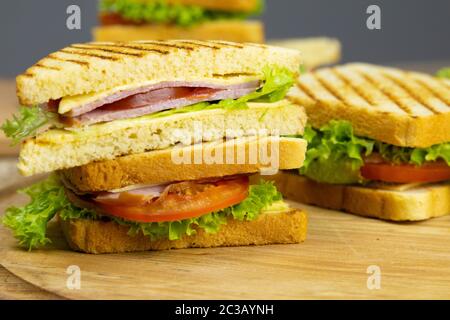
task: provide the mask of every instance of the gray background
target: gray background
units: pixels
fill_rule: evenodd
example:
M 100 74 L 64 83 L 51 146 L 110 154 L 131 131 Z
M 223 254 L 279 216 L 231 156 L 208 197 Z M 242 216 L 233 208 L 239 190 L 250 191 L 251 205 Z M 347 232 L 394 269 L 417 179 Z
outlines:
M 285 0 L 268 0 L 266 12 L 262 18 L 266 23 L 267 38 L 312 36 L 325 35 L 340 38 L 344 47 L 344 61 L 362 61 L 382 63 L 435 60 L 450 60 L 450 0 Z M 97 0 L 2 0 L 0 6 L 0 37 L 1 41 L 0 60 L 0 77 L 11 76 L 21 72 L 40 58 L 70 43 L 90 40 L 90 28 L 97 23 L 96 12 Z M 82 11 L 82 30 L 71 31 L 66 29 L 66 7 L 71 4 L 79 4 Z M 382 10 L 382 31 L 371 31 L 366 28 L 366 8 L 371 4 L 378 4 Z

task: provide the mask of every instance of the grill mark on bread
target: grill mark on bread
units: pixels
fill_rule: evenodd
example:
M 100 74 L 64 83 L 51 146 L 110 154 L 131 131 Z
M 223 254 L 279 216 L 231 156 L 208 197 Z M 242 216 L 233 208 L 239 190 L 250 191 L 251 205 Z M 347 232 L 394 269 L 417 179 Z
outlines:
M 76 55 L 81 56 L 91 57 L 100 59 L 104 60 L 108 60 L 117 61 L 121 59 L 115 56 L 111 56 L 93 53 L 84 51 L 70 50 L 68 48 L 64 48 L 59 51 L 68 54 Z
M 139 41 L 138 44 L 142 44 L 155 45 L 173 49 L 186 50 L 190 51 L 194 51 L 196 49 L 190 46 L 182 46 L 177 44 L 173 44 L 163 43 L 156 41 L 151 41 L 147 40 L 145 41 Z
M 434 96 L 442 101 L 446 104 L 449 109 L 450 107 L 450 99 L 447 99 L 445 96 L 441 95 L 442 92 L 429 85 L 428 83 L 419 78 L 414 78 L 416 82 L 423 86 L 423 87 L 428 89 L 428 90 L 434 94 Z M 444 85 L 445 86 L 446 86 L 445 82 Z
M 338 71 L 340 70 L 336 68 L 332 68 L 330 69 L 332 73 L 333 74 L 347 86 L 352 89 L 357 96 L 358 96 L 369 105 L 372 106 L 376 105 L 376 101 L 374 101 L 370 95 L 366 95 L 366 93 L 364 90 L 360 90 L 355 84 L 342 74 Z
M 80 60 L 72 59 L 64 59 L 57 56 L 53 54 L 49 54 L 51 55 L 47 56 L 48 59 L 56 60 L 62 62 L 69 62 L 84 66 L 89 66 L 89 62 Z
M 381 74 L 385 77 L 389 79 L 402 89 L 412 98 L 418 102 L 424 107 L 430 111 L 435 114 L 438 114 L 443 113 L 438 110 L 437 110 L 430 104 L 419 94 L 417 94 L 408 88 L 408 87 L 404 82 L 400 81 L 396 78 L 387 73 L 383 72 Z M 404 74 L 405 79 L 408 79 L 405 81 L 415 81 L 409 77 L 407 77 L 407 74 Z M 430 94 L 431 93 L 428 89 L 428 88 L 421 87 L 428 92 L 426 93 Z
M 35 66 L 36 67 L 47 69 L 58 71 L 62 70 L 61 69 L 61 68 L 55 66 L 51 66 L 45 65 L 41 63 L 36 63 Z
M 339 91 L 334 88 L 325 80 L 318 76 L 317 73 L 314 73 L 313 76 L 316 81 L 329 93 L 340 103 L 346 106 L 350 106 L 352 105 L 345 100 L 347 100 L 345 95 L 342 95 Z
M 244 45 L 237 43 L 231 43 L 224 41 L 214 41 L 212 42 L 220 45 L 221 45 L 230 47 L 243 49 L 244 47 Z
M 140 57 L 145 56 L 147 52 L 151 52 L 160 54 L 165 55 L 170 53 L 170 51 L 157 49 L 155 48 L 150 48 L 139 45 L 124 44 L 120 43 L 114 44 L 108 44 L 98 44 L 78 45 L 72 47 L 83 49 L 92 49 L 105 51 L 113 53 L 124 54 L 128 54 L 132 55 L 134 53 L 121 51 L 120 49 L 129 49 L 137 51 L 136 56 Z M 106 49 L 102 47 L 113 48 L 117 48 L 117 50 L 111 49 Z
M 415 116 L 410 108 L 402 102 L 397 99 L 394 95 L 392 95 L 390 91 L 383 88 L 379 86 L 378 82 L 373 79 L 365 72 L 360 70 L 356 70 L 357 73 L 370 83 L 381 92 L 396 106 L 402 110 L 409 116 L 415 118 L 418 116 Z
M 316 103 L 320 101 L 321 99 L 315 96 L 312 90 L 311 90 L 300 81 L 297 81 L 297 87 L 307 96 Z
M 83 46 L 73 45 L 69 47 L 72 48 L 82 50 L 87 50 L 90 54 L 90 50 L 99 51 L 114 54 L 126 56 L 139 57 L 143 57 L 147 54 L 143 52 L 128 52 L 118 49 L 104 48 L 100 46 Z
M 221 47 L 216 45 L 212 45 L 200 42 L 199 43 L 191 41 L 183 40 L 179 41 L 176 42 L 184 43 L 189 45 L 207 48 L 216 50 L 220 50 L 221 48 Z

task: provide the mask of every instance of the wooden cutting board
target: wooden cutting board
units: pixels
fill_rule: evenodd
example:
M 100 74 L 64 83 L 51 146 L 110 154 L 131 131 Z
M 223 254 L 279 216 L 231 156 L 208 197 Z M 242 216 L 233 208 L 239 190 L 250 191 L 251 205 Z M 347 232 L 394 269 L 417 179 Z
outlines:
M 46 249 L 28 252 L 18 248 L 9 231 L 0 226 L 0 264 L 12 273 L 38 287 L 63 297 L 76 299 L 276 299 L 353 298 L 357 299 L 382 298 L 397 299 L 438 298 L 450 298 L 450 216 L 419 223 L 390 223 L 291 203 L 308 211 L 310 217 L 308 238 L 305 243 L 297 245 L 278 245 L 259 247 L 173 250 L 169 251 L 106 255 L 89 255 L 69 251 L 56 224 L 52 224 L 50 232 L 54 243 Z M 81 289 L 68 289 L 66 285 L 68 277 L 67 268 L 74 265 L 81 269 Z M 0 213 L 7 205 L 23 203 L 24 198 L 4 192 L 0 197 Z M 369 289 L 367 285 L 370 266 L 380 271 L 380 288 Z

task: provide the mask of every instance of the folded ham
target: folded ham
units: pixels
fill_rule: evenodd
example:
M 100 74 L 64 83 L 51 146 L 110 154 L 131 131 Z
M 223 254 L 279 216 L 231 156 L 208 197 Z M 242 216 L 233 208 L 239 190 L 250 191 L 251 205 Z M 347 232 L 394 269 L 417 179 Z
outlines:
M 221 85 L 213 85 L 201 82 L 167 82 L 125 91 L 121 91 L 113 94 L 105 98 L 80 106 L 61 116 L 62 122 L 70 126 L 88 125 L 103 122 L 137 117 L 154 113 L 165 110 L 180 108 L 202 102 L 207 102 L 228 99 L 236 99 L 253 92 L 257 90 L 260 85 L 260 81 L 253 81 L 240 84 L 227 86 Z

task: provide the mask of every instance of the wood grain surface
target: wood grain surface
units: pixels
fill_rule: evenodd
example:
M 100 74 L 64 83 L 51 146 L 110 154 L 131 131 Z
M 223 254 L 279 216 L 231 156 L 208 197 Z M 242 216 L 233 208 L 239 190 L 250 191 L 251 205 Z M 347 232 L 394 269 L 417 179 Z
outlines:
M 53 244 L 44 249 L 28 252 L 18 248 L 9 231 L 1 227 L 0 232 L 1 245 L 0 262 L 7 270 L 22 279 L 44 290 L 66 298 L 75 299 L 301 299 L 345 299 L 387 298 L 392 299 L 439 299 L 450 298 L 450 217 L 443 217 L 419 223 L 391 223 L 294 204 L 293 205 L 306 209 L 310 218 L 309 236 L 306 242 L 298 245 L 276 245 L 272 246 L 205 249 L 194 249 L 107 255 L 89 255 L 69 251 L 56 223 L 52 224 L 50 230 Z M 71 290 L 66 287 L 67 268 L 72 265 L 80 266 L 81 274 L 81 290 Z M 381 289 L 369 290 L 367 286 L 369 266 L 378 266 L 381 272 Z M 0 210 L 12 203 L 21 203 L 24 199 L 14 195 L 0 197 Z

